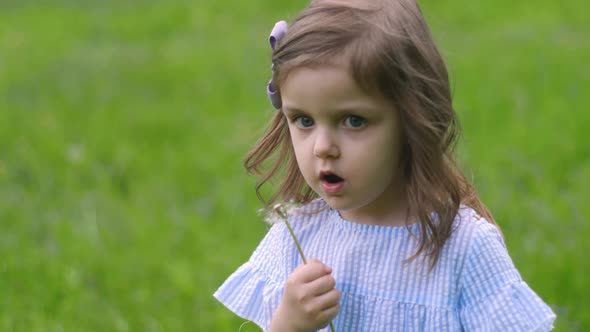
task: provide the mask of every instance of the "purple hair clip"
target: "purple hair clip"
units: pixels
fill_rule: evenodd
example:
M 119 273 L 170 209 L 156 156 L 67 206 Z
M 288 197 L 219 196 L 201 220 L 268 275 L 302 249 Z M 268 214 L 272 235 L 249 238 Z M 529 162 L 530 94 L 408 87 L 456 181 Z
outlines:
M 270 45 L 273 51 L 275 50 L 277 43 L 283 38 L 286 33 L 288 29 L 288 24 L 284 21 L 280 21 L 275 24 L 272 30 L 269 39 Z M 267 93 L 269 97 L 270 101 L 272 105 L 275 109 L 280 109 L 282 106 L 282 102 L 281 97 L 279 92 L 274 85 L 272 78 L 267 85 Z M 274 63 L 273 68 L 274 70 Z

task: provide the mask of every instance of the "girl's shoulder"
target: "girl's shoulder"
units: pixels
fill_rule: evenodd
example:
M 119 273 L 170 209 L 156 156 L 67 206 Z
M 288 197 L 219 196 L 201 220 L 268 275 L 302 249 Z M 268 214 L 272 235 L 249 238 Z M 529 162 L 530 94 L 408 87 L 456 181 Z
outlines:
M 470 258 L 470 256 L 476 255 L 481 246 L 497 251 L 501 251 L 507 254 L 506 246 L 501 233 L 497 225 L 490 222 L 471 207 L 461 205 L 453 222 L 450 235 L 446 241 L 441 253 L 440 261 L 450 261 L 458 273 L 462 270 L 465 264 Z
M 478 212 L 469 206 L 461 205 L 453 224 L 450 239 L 448 240 L 465 242 L 464 244 L 469 245 L 475 238 L 489 236 L 491 235 L 495 238 L 499 239 L 503 244 L 503 240 L 499 229 L 497 225 L 489 221 L 478 213 Z

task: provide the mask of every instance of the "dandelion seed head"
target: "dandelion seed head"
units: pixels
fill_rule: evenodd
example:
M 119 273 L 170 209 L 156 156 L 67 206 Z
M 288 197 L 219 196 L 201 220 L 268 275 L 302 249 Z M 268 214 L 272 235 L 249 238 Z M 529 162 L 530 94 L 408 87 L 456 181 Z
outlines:
M 274 210 L 265 210 L 263 216 L 264 221 L 268 224 L 271 225 L 273 225 L 282 222 L 283 220 L 279 214 Z
M 267 224 L 272 225 L 285 221 L 288 217 L 289 213 L 292 209 L 296 208 L 295 204 L 285 202 L 287 203 L 279 203 L 275 204 L 272 208 L 268 209 L 259 209 L 259 213 Z

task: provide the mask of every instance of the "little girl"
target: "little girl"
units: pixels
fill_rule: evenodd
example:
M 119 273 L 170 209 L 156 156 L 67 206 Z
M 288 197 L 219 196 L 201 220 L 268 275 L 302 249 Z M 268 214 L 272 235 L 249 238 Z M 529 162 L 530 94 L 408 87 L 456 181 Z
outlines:
M 303 263 L 285 223 L 275 224 L 250 258 L 215 292 L 215 297 L 236 314 L 257 324 L 265 331 L 313 331 L 324 328 L 341 331 L 545 331 L 552 329 L 555 316 L 551 309 L 530 289 L 512 263 L 497 225 L 454 159 L 453 150 L 458 134 L 458 123 L 452 105 L 447 69 L 435 45 L 418 5 L 412 0 L 313 0 L 288 28 L 286 22 L 279 22 L 271 34 L 273 74 L 267 89 L 272 103 L 277 110 L 266 133 L 246 158 L 246 169 L 262 177 L 256 192 L 265 183 L 271 183 L 276 190 L 266 204 L 268 208 L 278 202 L 295 202 L 299 207 L 290 211 L 288 219 L 306 255 L 315 259 Z

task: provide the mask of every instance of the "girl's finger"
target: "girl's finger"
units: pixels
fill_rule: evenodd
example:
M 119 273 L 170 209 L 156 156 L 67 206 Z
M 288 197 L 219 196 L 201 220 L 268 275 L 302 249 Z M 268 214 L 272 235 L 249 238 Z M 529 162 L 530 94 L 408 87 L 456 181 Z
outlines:
M 332 269 L 330 269 L 318 260 L 311 260 L 306 264 L 301 265 L 293 271 L 294 277 L 296 277 L 296 280 L 300 282 L 307 283 L 314 281 L 319 278 L 330 273 Z
M 334 289 L 336 282 L 332 275 L 326 274 L 306 284 L 306 287 L 311 294 L 315 296 L 318 296 L 328 292 Z
M 334 317 L 336 317 L 340 309 L 340 305 L 338 302 L 337 304 L 326 309 L 322 310 L 318 317 L 319 320 L 327 321 L 331 321 Z
M 316 302 L 319 309 L 323 311 L 336 306 L 340 307 L 339 306 L 340 297 L 340 293 L 341 292 L 336 289 L 332 289 L 332 290 L 328 292 L 318 296 L 314 299 L 314 302 Z

